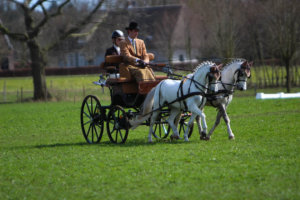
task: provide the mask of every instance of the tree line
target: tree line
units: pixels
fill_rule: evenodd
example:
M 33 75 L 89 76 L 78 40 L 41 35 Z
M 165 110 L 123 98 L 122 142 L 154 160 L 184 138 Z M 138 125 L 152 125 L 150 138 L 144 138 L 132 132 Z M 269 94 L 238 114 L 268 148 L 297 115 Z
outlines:
M 160 24 L 161 29 L 153 30 L 165 38 L 160 47 L 167 50 L 170 58 L 174 49 L 184 46 L 190 59 L 193 50 L 197 49 L 199 53 L 198 59 L 209 58 L 221 58 L 223 62 L 232 58 L 240 57 L 256 61 L 254 63 L 263 65 L 272 60 L 285 67 L 286 73 L 286 86 L 288 93 L 291 88 L 291 66 L 299 64 L 300 28 L 299 24 L 300 18 L 300 2 L 296 0 L 166 0 L 156 0 L 146 1 L 142 0 L 130 1 L 113 0 L 115 1 L 99 0 L 84 1 L 76 0 L 62 0 L 58 1 L 42 0 L 33 1 L 29 0 L 20 1 L 12 0 L 2 0 L 0 4 L 0 33 L 4 36 L 0 40 L 0 45 L 6 48 L 0 48 L 0 55 L 9 54 L 13 51 L 17 58 L 25 63 L 29 63 L 33 71 L 34 89 L 34 99 L 38 100 L 51 97 L 46 88 L 44 68 L 53 56 L 69 49 L 82 48 L 92 53 L 98 49 L 99 44 L 106 46 L 111 43 L 108 36 L 110 29 L 103 25 L 108 21 L 108 17 L 113 17 L 120 20 L 125 17 L 127 21 L 114 21 L 119 25 L 128 24 L 129 16 L 109 16 L 109 11 L 122 11 L 130 8 L 139 7 L 164 6 L 177 4 L 182 7 L 180 20 L 184 21 L 181 29 L 184 35 L 184 41 L 179 41 L 174 38 L 174 31 L 166 28 L 168 24 L 175 23 L 173 17 L 165 16 Z M 85 45 L 79 42 L 81 38 L 90 35 L 94 37 L 91 42 Z M 146 25 L 150 26 L 159 22 L 155 21 Z M 100 36 L 102 31 L 106 36 Z M 104 42 L 103 37 L 108 38 Z

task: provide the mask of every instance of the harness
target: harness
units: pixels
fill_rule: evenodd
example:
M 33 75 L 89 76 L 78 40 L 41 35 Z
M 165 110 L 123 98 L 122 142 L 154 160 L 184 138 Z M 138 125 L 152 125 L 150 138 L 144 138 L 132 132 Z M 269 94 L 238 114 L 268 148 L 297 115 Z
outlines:
M 194 76 L 191 77 L 193 78 L 184 77 L 184 78 L 180 83 L 180 85 L 177 92 L 177 98 L 176 100 L 180 102 L 182 101 L 184 106 L 184 109 L 181 109 L 186 111 L 187 109 L 187 105 L 185 99 L 189 98 L 189 97 L 197 95 L 200 95 L 207 98 L 213 95 L 205 93 L 203 89 L 210 90 L 209 88 L 204 85 L 203 85 L 194 79 Z M 190 81 L 190 82 L 187 95 L 184 95 L 183 92 L 183 85 L 186 81 L 188 78 Z M 192 84 L 193 82 L 195 86 L 200 92 L 190 92 Z M 201 100 L 200 106 L 203 103 L 204 99 L 203 97 Z M 207 74 L 206 76 L 206 80 L 208 77 L 210 80 L 209 74 Z M 170 102 L 169 104 L 171 104 Z M 181 108 L 181 105 L 180 106 Z
M 174 103 L 179 101 L 179 102 L 183 101 L 185 111 L 186 109 L 187 111 L 187 106 L 185 100 L 186 99 L 192 96 L 200 95 L 207 98 L 208 97 L 212 96 L 214 94 L 208 94 L 203 91 L 200 87 L 200 86 L 205 89 L 207 90 L 211 90 L 197 81 L 195 80 L 193 75 L 192 78 L 184 77 L 184 78 L 180 83 L 180 85 L 177 92 L 177 98 L 174 100 L 168 103 L 164 102 L 161 106 L 160 102 L 161 96 L 159 92 L 159 106 L 157 109 L 153 110 L 150 112 L 142 115 L 142 117 L 143 117 L 149 114 L 162 109 L 165 106 L 170 105 Z M 183 86 L 184 82 L 188 79 L 191 80 L 190 83 L 188 91 L 188 94 L 184 95 L 183 92 Z M 190 89 L 193 82 L 198 90 L 201 90 L 198 92 L 190 92 Z M 163 83 L 163 80 L 159 86 L 160 87 L 159 90 L 161 90 L 161 87 Z M 202 100 L 201 105 L 203 102 L 203 97 Z
M 237 78 L 237 79 L 233 84 L 229 83 L 225 83 L 221 81 L 220 81 L 222 85 L 225 89 L 223 90 L 219 90 L 218 92 L 206 93 L 205 93 L 203 89 L 210 91 L 210 89 L 204 85 L 203 85 L 194 79 L 194 75 L 190 78 L 186 77 L 185 76 L 183 80 L 181 80 L 177 93 L 177 99 L 174 100 L 168 103 L 164 102 L 161 106 L 160 101 L 161 96 L 159 92 L 159 106 L 157 109 L 153 110 L 150 112 L 143 115 L 141 116 L 145 116 L 161 109 L 165 106 L 173 104 L 173 103 L 183 101 L 185 111 L 186 109 L 187 111 L 187 106 L 185 100 L 191 96 L 200 95 L 204 97 L 215 107 L 217 106 L 213 104 L 213 101 L 218 99 L 216 95 L 223 94 L 224 94 L 224 97 L 228 97 L 234 93 L 234 87 L 236 86 L 236 82 L 246 82 L 246 80 L 243 80 L 239 79 L 241 75 L 242 74 L 241 69 L 237 69 L 234 74 L 238 73 Z M 183 85 L 188 78 L 190 80 L 190 84 L 188 90 L 188 94 L 184 95 L 183 92 Z M 198 92 L 190 92 L 191 87 L 192 83 L 194 83 L 196 88 L 200 91 Z M 226 85 L 228 85 L 233 86 L 231 90 L 226 89 Z M 205 78 L 210 78 L 208 73 Z M 160 85 L 160 90 L 163 83 L 163 81 Z M 203 102 L 204 98 L 202 98 L 202 100 L 201 105 Z

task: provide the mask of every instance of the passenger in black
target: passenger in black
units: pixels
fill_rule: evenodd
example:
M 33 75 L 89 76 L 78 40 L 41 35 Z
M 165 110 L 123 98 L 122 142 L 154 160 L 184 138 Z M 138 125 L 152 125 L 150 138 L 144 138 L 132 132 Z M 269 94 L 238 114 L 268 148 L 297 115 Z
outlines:
M 113 46 L 107 49 L 106 50 L 105 57 L 111 55 L 120 55 L 120 49 L 119 45 L 122 40 L 124 40 L 124 36 L 123 32 L 119 30 L 116 30 L 112 32 L 112 38 Z M 118 64 L 110 63 L 105 63 L 105 67 L 108 67 L 107 70 L 110 73 L 118 73 L 119 69 L 118 71 L 119 67 Z M 113 67 L 114 65 L 115 69 L 111 68 L 112 65 Z

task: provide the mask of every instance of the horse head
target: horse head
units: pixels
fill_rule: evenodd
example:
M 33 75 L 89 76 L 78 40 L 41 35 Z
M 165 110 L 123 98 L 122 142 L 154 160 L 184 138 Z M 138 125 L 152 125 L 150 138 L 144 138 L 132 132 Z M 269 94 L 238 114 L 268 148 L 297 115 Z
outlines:
M 223 64 L 219 64 L 221 65 L 214 65 L 210 67 L 210 71 L 207 73 L 208 81 L 208 87 L 211 92 L 217 92 L 218 90 L 218 83 L 217 85 L 219 78 L 220 80 L 221 74 L 221 72 L 220 71 L 223 66 Z
M 236 83 L 237 89 L 242 90 L 246 90 L 247 88 L 247 79 L 251 77 L 251 68 L 253 64 L 253 60 L 252 62 L 244 61 L 241 65 L 239 69 L 236 72 L 237 76 Z

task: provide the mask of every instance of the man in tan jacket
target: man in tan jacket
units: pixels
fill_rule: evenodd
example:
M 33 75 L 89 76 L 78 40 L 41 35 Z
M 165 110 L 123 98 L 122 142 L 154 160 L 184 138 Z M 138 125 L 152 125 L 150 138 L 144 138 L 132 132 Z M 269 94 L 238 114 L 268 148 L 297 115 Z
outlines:
M 120 50 L 126 65 L 122 66 L 120 66 L 120 77 L 125 77 L 129 79 L 132 79 L 132 77 L 138 82 L 142 81 L 155 80 L 154 74 L 152 70 L 147 67 L 147 63 L 149 63 L 149 58 L 144 41 L 140 39 L 137 39 L 138 34 L 139 30 L 138 24 L 135 22 L 130 22 L 129 26 L 125 29 L 128 31 L 128 37 L 125 38 L 120 44 Z

